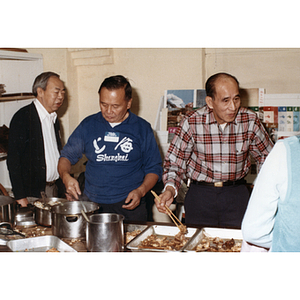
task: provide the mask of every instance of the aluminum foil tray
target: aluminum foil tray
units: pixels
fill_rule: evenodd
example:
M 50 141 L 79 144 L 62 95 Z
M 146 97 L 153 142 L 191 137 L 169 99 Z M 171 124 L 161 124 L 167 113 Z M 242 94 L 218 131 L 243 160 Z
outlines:
M 173 251 L 174 250 L 169 250 L 140 248 L 138 247 L 141 242 L 149 236 L 153 234 L 160 236 L 174 237 L 178 232 L 179 234 L 179 229 L 175 226 L 155 225 L 151 225 L 153 226 L 150 226 L 139 235 L 130 242 L 128 243 L 126 247 L 132 251 L 163 252 Z M 186 235 L 187 238 L 191 238 L 200 230 L 196 228 L 191 228 L 189 227 L 187 228 L 188 232 Z
M 12 235 L 6 236 L 0 235 L 0 245 L 7 245 L 7 242 L 14 240 L 20 239 L 24 239 L 20 236 L 16 235 Z
M 140 230 L 141 231 L 140 235 L 146 228 L 150 227 L 148 225 L 134 224 L 124 224 L 124 236 L 125 242 L 124 240 L 125 245 L 127 244 L 126 239 L 126 234 L 129 233 L 130 233 L 136 230 Z M 131 241 L 134 239 L 129 240 Z M 137 237 L 136 235 L 135 239 Z
M 224 240 L 229 240 L 233 238 L 236 241 L 234 242 L 238 242 L 242 243 L 243 238 L 241 230 L 237 229 L 214 228 L 205 227 L 204 227 L 188 241 L 182 250 L 185 251 L 194 251 L 195 253 L 195 247 L 199 244 L 200 244 L 201 240 L 206 236 L 216 238 L 214 237 L 218 237 Z
M 78 252 L 75 250 L 70 246 L 55 236 L 47 235 L 49 236 L 42 236 L 22 239 L 20 240 L 16 240 L 7 242 L 7 245 L 12 251 L 17 252 L 45 252 L 50 249 L 52 248 L 56 248 L 59 252 Z

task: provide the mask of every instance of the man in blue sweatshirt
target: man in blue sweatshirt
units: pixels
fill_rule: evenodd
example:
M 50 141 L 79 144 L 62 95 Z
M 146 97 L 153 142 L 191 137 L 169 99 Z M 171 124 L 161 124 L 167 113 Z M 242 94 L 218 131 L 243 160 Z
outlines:
M 150 124 L 130 111 L 132 100 L 132 89 L 128 80 L 120 75 L 105 78 L 99 89 L 100 112 L 89 116 L 83 120 L 71 135 L 62 151 L 58 166 L 59 173 L 65 185 L 69 200 L 78 198 L 81 193 L 78 182 L 70 175 L 71 165 L 75 165 L 84 153 L 87 158 L 85 177 L 85 187 L 83 196 L 94 202 L 100 204 L 100 211 L 105 212 L 122 214 L 126 220 L 147 221 L 147 213 L 145 195 L 156 183 L 161 178 L 162 170 L 162 163 L 160 153 Z

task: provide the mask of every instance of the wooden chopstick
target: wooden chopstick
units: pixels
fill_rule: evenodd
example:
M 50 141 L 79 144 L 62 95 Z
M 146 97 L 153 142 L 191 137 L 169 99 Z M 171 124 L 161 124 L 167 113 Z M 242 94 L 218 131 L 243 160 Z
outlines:
M 179 219 L 177 217 L 170 209 L 170 208 L 165 205 L 166 209 L 168 210 L 171 215 L 172 213 L 172 215 L 177 221 L 180 225 L 183 225 Z M 176 224 L 175 221 L 174 223 Z
M 166 204 L 165 207 L 167 210 L 168 214 L 176 226 L 179 228 L 179 224 L 178 226 L 177 221 L 180 225 L 184 226 L 183 225 L 179 219 L 177 217 L 170 209 Z M 153 191 L 151 189 L 151 192 L 154 196 L 159 202 L 161 201 L 160 197 Z
M 167 212 L 169 216 L 176 226 L 179 228 L 179 226 L 173 217 L 173 212 L 172 215 L 169 211 Z

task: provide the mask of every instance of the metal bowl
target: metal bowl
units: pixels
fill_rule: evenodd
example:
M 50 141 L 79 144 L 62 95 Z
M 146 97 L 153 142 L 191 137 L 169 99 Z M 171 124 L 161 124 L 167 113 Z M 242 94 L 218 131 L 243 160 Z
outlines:
M 68 200 L 64 198 L 48 197 L 50 198 L 39 199 L 34 202 L 35 210 L 35 222 L 40 225 L 48 227 L 51 227 L 52 223 L 52 220 L 51 211 L 54 206 L 62 205 L 66 202 L 68 202 Z M 41 207 L 37 206 L 40 202 L 41 203 Z

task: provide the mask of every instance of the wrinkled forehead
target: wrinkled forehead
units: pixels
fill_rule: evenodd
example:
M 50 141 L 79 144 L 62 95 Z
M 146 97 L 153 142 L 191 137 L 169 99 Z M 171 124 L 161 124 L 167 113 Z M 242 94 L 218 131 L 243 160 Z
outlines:
M 235 90 L 236 93 L 239 93 L 239 87 L 237 83 L 234 79 L 227 77 L 228 78 L 224 77 L 225 78 L 218 78 L 215 83 L 215 91 L 217 95 L 218 91 L 221 91 L 225 89 Z
M 61 90 L 65 90 L 65 87 L 63 81 L 59 78 L 55 76 L 51 76 L 48 80 L 47 83 L 46 88 L 50 87 Z
M 227 84 L 236 85 L 238 89 L 238 85 L 236 81 L 232 78 L 228 76 L 222 76 L 218 78 L 217 78 L 215 82 L 215 87 L 217 87 L 219 85 L 223 84 Z

